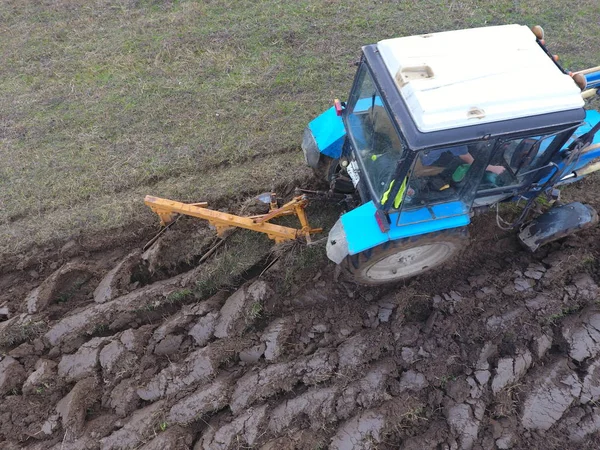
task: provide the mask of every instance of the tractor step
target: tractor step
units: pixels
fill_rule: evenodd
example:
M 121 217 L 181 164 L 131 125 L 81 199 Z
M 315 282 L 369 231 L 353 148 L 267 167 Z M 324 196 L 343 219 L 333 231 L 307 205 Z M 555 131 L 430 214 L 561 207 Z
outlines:
M 553 208 L 535 219 L 526 226 L 518 235 L 520 243 L 534 253 L 541 246 L 572 234 L 584 229 L 590 228 L 598 223 L 598 213 L 590 206 L 578 202 L 574 202 Z

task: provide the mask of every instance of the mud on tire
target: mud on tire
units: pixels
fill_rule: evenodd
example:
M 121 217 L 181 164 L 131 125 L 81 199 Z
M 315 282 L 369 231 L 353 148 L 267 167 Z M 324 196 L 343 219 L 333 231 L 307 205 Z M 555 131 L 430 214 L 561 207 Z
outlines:
M 342 263 L 355 281 L 362 284 L 375 285 L 398 281 L 421 274 L 449 260 L 458 254 L 468 245 L 468 231 L 466 227 L 462 227 L 387 242 L 378 246 L 355 255 L 349 255 Z

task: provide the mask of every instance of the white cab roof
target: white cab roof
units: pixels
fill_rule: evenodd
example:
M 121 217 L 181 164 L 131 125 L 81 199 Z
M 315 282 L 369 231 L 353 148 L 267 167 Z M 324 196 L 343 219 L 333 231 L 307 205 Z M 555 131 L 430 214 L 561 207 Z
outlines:
M 580 90 L 570 76 L 562 73 L 536 42 L 535 36 L 528 27 L 519 25 L 497 26 L 453 31 L 383 40 L 376 45 L 404 100 L 420 132 L 428 132 L 579 108 L 584 105 Z

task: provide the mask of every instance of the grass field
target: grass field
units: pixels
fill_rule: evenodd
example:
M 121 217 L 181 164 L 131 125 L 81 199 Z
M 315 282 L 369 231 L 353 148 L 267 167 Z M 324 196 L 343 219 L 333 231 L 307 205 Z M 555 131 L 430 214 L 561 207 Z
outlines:
M 305 176 L 300 148 L 301 134 L 308 121 L 330 105 L 334 97 L 346 98 L 362 45 L 395 36 L 467 27 L 509 23 L 540 24 L 546 29 L 548 44 L 572 70 L 600 64 L 600 4 L 595 0 L 584 0 L 570 4 L 560 0 L 536 1 L 452 1 L 432 0 L 399 2 L 358 0 L 334 1 L 200 1 L 118 0 L 76 1 L 3 0 L 0 4 L 0 36 L 2 48 L 0 79 L 0 256 L 21 251 L 33 245 L 120 227 L 156 224 L 142 203 L 144 193 L 187 200 L 215 200 L 264 191 L 274 182 L 293 181 Z

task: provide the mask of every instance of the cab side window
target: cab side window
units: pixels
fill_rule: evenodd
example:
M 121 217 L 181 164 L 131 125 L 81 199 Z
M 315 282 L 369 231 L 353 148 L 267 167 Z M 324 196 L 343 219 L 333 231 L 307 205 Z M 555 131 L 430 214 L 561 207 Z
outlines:
M 486 173 L 478 191 L 502 187 L 518 185 L 525 181 L 525 177 L 533 170 L 539 168 L 546 159 L 546 153 L 554 141 L 559 136 L 555 135 L 549 136 L 536 136 L 503 140 L 499 141 L 497 146 L 493 153 L 490 164 L 506 168 L 501 174 L 494 174 Z
M 469 203 L 473 198 L 477 184 L 486 166 L 490 151 L 493 145 L 492 141 L 478 142 L 422 151 L 417 155 L 409 183 L 409 191 L 406 198 L 406 206 L 420 206 L 456 200 L 460 200 Z

